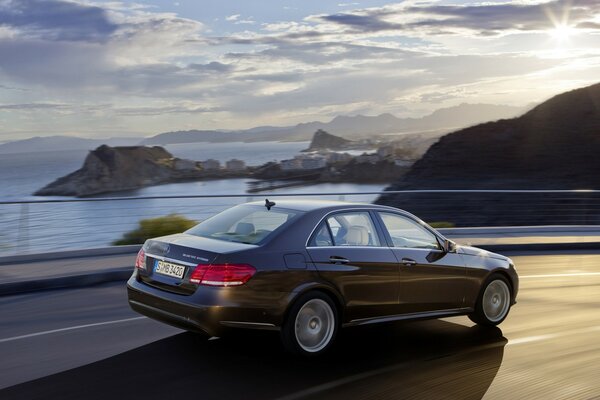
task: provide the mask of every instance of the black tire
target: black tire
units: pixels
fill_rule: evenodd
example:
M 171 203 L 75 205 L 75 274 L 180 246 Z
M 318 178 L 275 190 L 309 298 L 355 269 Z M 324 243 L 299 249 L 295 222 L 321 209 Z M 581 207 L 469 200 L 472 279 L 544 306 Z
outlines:
M 298 355 L 310 357 L 322 354 L 331 348 L 335 340 L 339 327 L 339 313 L 335 303 L 327 294 L 316 291 L 302 294 L 293 304 L 289 310 L 281 330 L 281 340 L 286 350 L 291 353 Z M 313 341 L 316 342 L 314 346 L 309 346 Z
M 474 312 L 469 315 L 470 320 L 480 325 L 489 327 L 496 326 L 503 322 L 508 315 L 511 307 L 512 289 L 510 282 L 505 276 L 496 273 L 489 276 L 482 287 L 475 304 Z M 489 303 L 493 300 L 493 296 L 496 296 L 502 304 Z M 486 294 L 488 287 L 491 292 Z M 502 293 L 506 290 L 506 293 Z

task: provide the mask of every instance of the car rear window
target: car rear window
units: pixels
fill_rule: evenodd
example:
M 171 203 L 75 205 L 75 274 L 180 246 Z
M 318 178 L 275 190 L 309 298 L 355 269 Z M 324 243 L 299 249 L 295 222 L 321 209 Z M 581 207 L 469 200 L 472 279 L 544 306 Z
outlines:
M 262 206 L 257 206 L 241 205 L 226 210 L 204 221 L 185 232 L 188 234 L 203 237 L 227 241 L 251 244 L 258 244 L 266 239 L 274 232 L 283 226 L 289 223 L 302 212 L 295 210 L 276 208 L 269 210 Z

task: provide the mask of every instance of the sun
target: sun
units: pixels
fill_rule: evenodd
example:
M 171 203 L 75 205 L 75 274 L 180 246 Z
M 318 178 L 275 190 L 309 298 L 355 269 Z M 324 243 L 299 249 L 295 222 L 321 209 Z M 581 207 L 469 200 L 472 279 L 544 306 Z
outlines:
M 562 42 L 566 41 L 575 33 L 575 29 L 572 27 L 566 24 L 556 24 L 555 27 L 548 32 L 552 37 L 560 42 Z

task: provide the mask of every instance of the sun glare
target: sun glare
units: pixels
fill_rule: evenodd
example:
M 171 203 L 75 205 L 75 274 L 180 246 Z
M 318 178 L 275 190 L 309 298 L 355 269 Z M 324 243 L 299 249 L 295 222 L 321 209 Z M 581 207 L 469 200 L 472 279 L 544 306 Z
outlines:
M 575 29 L 565 24 L 559 24 L 549 31 L 549 34 L 555 39 L 561 42 L 563 42 L 567 40 L 574 34 L 575 30 Z

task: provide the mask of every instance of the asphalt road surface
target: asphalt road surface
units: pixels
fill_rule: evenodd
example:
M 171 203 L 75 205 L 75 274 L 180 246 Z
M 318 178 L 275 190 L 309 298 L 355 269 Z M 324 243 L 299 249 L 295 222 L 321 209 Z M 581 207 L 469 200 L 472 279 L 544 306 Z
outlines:
M 161 399 L 189 398 L 208 399 L 301 399 L 305 398 L 356 399 L 600 399 L 600 254 L 564 253 L 512 255 L 521 277 L 521 288 L 517 304 L 499 329 L 486 330 L 476 327 L 465 317 L 382 325 L 344 330 L 336 347 L 324 357 L 306 360 L 289 357 L 280 347 L 276 333 L 245 332 L 230 337 L 205 341 L 196 336 L 139 316 L 128 309 L 124 284 L 111 284 L 81 289 L 59 290 L 0 298 L 0 399 L 109 399 L 128 398 Z

